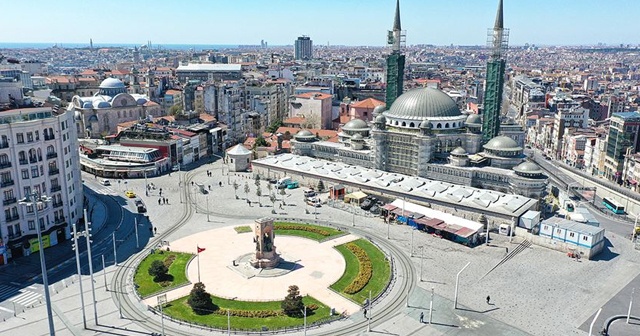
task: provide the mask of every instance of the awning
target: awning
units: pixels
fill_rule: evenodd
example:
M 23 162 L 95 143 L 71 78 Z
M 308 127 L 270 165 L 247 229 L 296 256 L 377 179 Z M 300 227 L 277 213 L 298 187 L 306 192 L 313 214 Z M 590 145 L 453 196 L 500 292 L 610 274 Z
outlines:
M 629 180 L 629 182 L 631 185 L 635 185 L 639 182 L 638 181 L 634 179 L 630 179 L 632 180 Z
M 391 204 L 385 204 L 386 205 L 382 206 L 382 209 L 389 211 L 393 211 L 393 210 L 397 209 L 397 207 Z

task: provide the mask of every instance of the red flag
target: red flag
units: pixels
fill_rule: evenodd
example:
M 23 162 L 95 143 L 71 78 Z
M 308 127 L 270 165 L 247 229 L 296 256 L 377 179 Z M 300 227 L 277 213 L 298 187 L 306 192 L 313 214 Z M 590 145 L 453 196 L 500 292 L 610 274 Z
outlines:
M 197 247 L 197 253 L 201 253 L 201 252 L 205 251 L 205 248 L 200 248 L 198 245 Z

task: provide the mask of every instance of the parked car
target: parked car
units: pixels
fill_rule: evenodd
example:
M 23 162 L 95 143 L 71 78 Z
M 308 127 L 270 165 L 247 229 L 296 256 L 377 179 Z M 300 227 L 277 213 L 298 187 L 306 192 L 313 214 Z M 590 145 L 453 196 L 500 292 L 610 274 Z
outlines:
M 381 210 L 379 205 L 375 204 L 368 210 L 373 214 L 377 214 L 376 215 L 380 214 Z
M 127 190 L 129 191 L 125 191 L 125 196 L 129 198 L 135 198 L 136 196 L 136 195 L 133 191 Z
M 103 185 L 106 186 L 110 186 L 111 184 L 109 180 L 107 179 L 103 179 L 99 182 Z
M 311 206 L 316 207 L 321 207 L 321 200 L 316 197 L 310 197 L 306 198 L 306 203 Z
M 141 199 L 136 199 L 134 202 L 137 208 L 138 213 L 143 213 L 147 212 L 147 211 L 146 207 L 144 203 Z
M 365 210 L 369 210 L 377 201 L 377 199 L 373 197 L 368 197 L 360 204 L 361 209 Z
M 299 186 L 298 182 L 289 182 L 286 187 L 288 189 L 294 189 L 299 187 Z
M 312 189 L 306 189 L 308 190 L 304 190 L 304 196 L 307 197 L 312 197 L 316 195 L 315 191 Z

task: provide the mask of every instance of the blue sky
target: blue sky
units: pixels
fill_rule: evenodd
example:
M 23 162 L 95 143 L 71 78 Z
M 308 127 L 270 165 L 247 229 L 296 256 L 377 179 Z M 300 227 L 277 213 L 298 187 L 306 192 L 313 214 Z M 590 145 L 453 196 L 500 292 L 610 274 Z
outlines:
M 370 45 L 381 45 L 385 43 L 386 32 L 392 25 L 395 0 L 167 0 L 114 0 L 102 1 L 80 0 L 30 1 L 0 0 L 0 5 L 7 11 L 0 22 L 0 42 L 88 43 L 91 37 L 96 45 L 112 43 L 145 43 L 149 39 L 155 44 L 259 44 L 262 38 L 271 45 L 292 44 L 296 37 L 304 34 L 310 36 L 315 44 Z M 594 44 L 600 42 L 611 44 L 628 43 L 634 45 L 640 43 L 640 35 L 636 26 L 640 0 L 505 0 L 505 27 L 510 29 L 510 44 L 565 45 Z M 407 31 L 407 44 L 466 45 L 485 44 L 487 28 L 493 26 L 498 0 L 401 0 L 402 27 Z

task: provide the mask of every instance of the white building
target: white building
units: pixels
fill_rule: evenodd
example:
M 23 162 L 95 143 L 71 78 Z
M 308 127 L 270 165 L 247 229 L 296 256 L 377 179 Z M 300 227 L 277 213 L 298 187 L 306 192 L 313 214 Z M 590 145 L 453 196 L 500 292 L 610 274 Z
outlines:
M 44 248 L 51 246 L 70 238 L 70 226 L 82 216 L 83 195 L 80 172 L 77 135 L 73 111 L 56 114 L 49 108 L 30 108 L 9 110 L 0 112 L 0 189 L 4 214 L 0 216 L 0 264 L 5 264 L 7 260 L 27 255 L 38 250 L 36 227 L 36 221 L 41 226 Z M 33 192 L 50 197 L 52 201 L 39 208 L 37 220 L 33 207 L 19 205 L 18 200 Z

